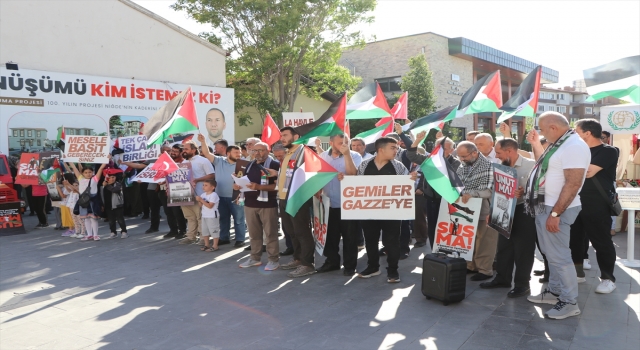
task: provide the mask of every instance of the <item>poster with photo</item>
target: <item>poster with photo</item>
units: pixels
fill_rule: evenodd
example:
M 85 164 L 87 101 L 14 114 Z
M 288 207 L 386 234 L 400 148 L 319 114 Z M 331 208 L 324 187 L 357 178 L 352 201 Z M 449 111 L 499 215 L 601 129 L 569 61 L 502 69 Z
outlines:
M 444 198 L 441 202 L 436 229 L 435 242 L 432 252 L 437 253 L 440 249 L 459 253 L 461 257 L 468 261 L 472 260 L 482 201 L 482 198 L 471 198 L 466 204 L 459 200 L 455 203 L 448 203 Z
M 328 224 L 329 220 L 330 198 L 323 193 L 319 199 L 317 196 L 313 196 L 313 216 L 312 220 L 313 230 L 313 236 L 317 253 L 322 255 L 325 247 Z
M 28 185 L 39 185 L 40 155 L 37 153 L 22 153 L 20 157 L 17 174 L 15 180 L 15 184 Z
M 494 168 L 494 189 L 491 201 L 491 208 L 489 226 L 491 227 L 507 238 L 510 238 L 511 229 L 513 224 L 513 218 L 517 202 L 515 196 L 515 192 L 517 188 L 517 171 L 511 167 L 499 164 L 493 164 Z
M 167 206 L 174 206 L 195 205 L 195 194 L 191 185 L 192 175 L 191 163 L 181 163 L 176 165 L 178 165 L 179 169 L 170 174 L 166 177 L 167 185 Z

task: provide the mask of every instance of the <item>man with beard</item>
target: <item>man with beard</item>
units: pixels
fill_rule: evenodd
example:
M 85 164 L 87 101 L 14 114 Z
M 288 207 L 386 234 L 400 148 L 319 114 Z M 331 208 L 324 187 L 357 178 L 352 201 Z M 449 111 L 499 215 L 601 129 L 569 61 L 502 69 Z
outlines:
M 279 170 L 280 164 L 269 156 L 268 145 L 262 141 L 253 145 L 254 153 L 254 160 L 247 165 L 246 175 L 251 182 L 247 187 L 255 191 L 245 192 L 245 203 L 244 210 L 250 238 L 251 257 L 239 266 L 243 268 L 262 265 L 261 259 L 263 246 L 265 243 L 269 261 L 265 267 L 265 271 L 275 270 L 279 267 L 278 214 L 275 186 L 276 176 L 268 176 L 263 169 Z M 234 189 L 239 190 L 239 186 L 234 185 Z
M 461 163 L 460 167 L 457 169 L 457 173 L 464 185 L 460 200 L 466 204 L 470 198 L 482 198 L 482 202 L 476 234 L 475 247 L 472 261 L 467 263 L 468 272 L 472 273 L 479 272 L 470 278 L 473 281 L 480 281 L 488 279 L 493 276 L 493 263 L 496 251 L 498 235 L 497 231 L 489 228 L 486 220 L 489 215 L 490 211 L 489 199 L 491 198 L 494 179 L 493 168 L 491 162 L 481 154 L 475 144 L 469 141 L 463 141 L 459 143 L 457 150 L 457 155 Z
M 506 138 L 497 142 L 495 148 L 496 157 L 501 160 L 503 165 L 515 168 L 517 175 L 516 205 L 510 238 L 500 235 L 498 237 L 498 244 L 496 256 L 497 264 L 495 277 L 492 281 L 481 283 L 480 287 L 485 289 L 500 288 L 511 288 L 512 279 L 515 284 L 514 288 L 506 296 L 513 298 L 527 295 L 530 291 L 529 280 L 534 261 L 536 236 L 535 219 L 525 213 L 523 193 L 529 173 L 535 164 L 533 160 L 522 157 L 518 152 L 518 142 L 510 138 Z M 514 262 L 516 271 L 514 276 Z
M 215 172 L 210 161 L 198 154 L 198 148 L 195 142 L 190 140 L 184 143 L 182 155 L 184 162 L 191 162 L 192 174 L 191 186 L 194 188 L 196 196 L 200 196 L 204 192 L 202 183 L 206 180 L 215 180 Z M 201 215 L 201 206 L 196 202 L 194 205 L 189 205 L 181 206 L 184 216 L 187 221 L 187 230 L 186 237 L 179 241 L 180 244 L 191 244 L 196 242 L 196 237 L 199 230 Z M 203 148 L 207 148 L 205 143 Z
M 205 126 L 208 134 L 207 141 L 204 145 L 213 146 L 215 142 L 223 137 L 223 133 L 226 127 L 226 123 L 224 113 L 219 109 L 215 108 L 211 108 L 207 113 L 205 118 L 206 118 Z
M 167 222 L 171 231 L 163 236 L 165 238 L 172 238 L 179 239 L 184 238 L 187 226 L 185 218 L 180 206 L 167 206 L 167 198 L 166 189 L 158 193 L 167 217 Z M 182 163 L 184 160 L 181 155 L 183 147 L 179 143 L 172 146 L 169 151 L 169 155 L 176 164 Z
M 234 182 L 232 176 L 235 172 L 236 168 L 236 162 L 241 158 L 240 147 L 233 145 L 227 147 L 226 152 L 226 157 L 218 156 L 211 154 L 207 148 L 203 146 L 203 156 L 210 161 L 215 169 L 215 179 L 217 183 L 215 191 L 220 198 L 218 210 L 220 217 L 220 234 L 219 245 L 230 244 L 230 234 L 231 216 L 233 216 L 235 233 L 235 247 L 239 247 L 244 245 L 246 231 L 244 210 L 242 206 L 236 203 L 238 198 L 233 198 L 233 188 Z M 201 133 L 198 137 L 198 141 L 204 144 L 205 138 Z
M 271 175 L 278 174 L 277 184 L 280 214 L 282 219 L 283 229 L 291 236 L 293 247 L 293 259 L 288 263 L 280 266 L 284 270 L 296 269 L 286 276 L 293 278 L 306 276 L 316 272 L 314 265 L 315 243 L 313 239 L 311 228 L 311 199 L 301 206 L 295 216 L 292 216 L 286 212 L 286 207 L 288 196 L 288 191 L 290 183 L 294 170 L 300 166 L 304 159 L 304 145 L 292 144 L 300 137 L 292 127 L 283 127 L 281 130 L 281 142 L 287 151 L 278 173 L 273 170 L 269 170 Z
M 214 144 L 214 153 L 216 156 L 220 156 L 224 157 L 226 154 L 227 147 L 229 146 L 228 141 L 224 139 L 218 139 Z M 202 153 L 204 154 L 204 150 Z

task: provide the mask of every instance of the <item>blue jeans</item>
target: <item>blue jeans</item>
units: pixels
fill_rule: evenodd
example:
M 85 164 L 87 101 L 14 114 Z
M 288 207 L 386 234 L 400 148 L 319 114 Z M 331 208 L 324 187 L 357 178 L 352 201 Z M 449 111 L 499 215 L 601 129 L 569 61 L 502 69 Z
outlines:
M 246 237 L 246 228 L 244 207 L 233 203 L 232 198 L 230 197 L 220 197 L 219 208 L 218 208 L 220 216 L 220 240 L 225 241 L 230 240 L 230 232 L 231 216 L 233 216 L 235 233 L 235 240 L 238 242 L 244 242 Z

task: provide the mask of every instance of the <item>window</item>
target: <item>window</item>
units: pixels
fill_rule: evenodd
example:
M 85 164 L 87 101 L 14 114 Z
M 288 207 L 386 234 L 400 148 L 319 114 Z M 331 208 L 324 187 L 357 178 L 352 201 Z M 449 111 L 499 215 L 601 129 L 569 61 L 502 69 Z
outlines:
M 27 137 L 32 137 L 33 135 L 33 130 L 28 130 L 27 133 Z
M 540 92 L 539 94 L 539 98 L 542 99 L 546 98 L 545 97 L 545 93 L 544 92 Z
M 544 112 L 544 105 L 538 105 L 537 110 L 537 112 Z
M 548 93 L 547 95 L 549 96 L 546 98 L 553 100 L 555 96 L 554 95 L 553 93 Z
M 565 95 L 563 94 L 558 94 L 558 100 L 564 100 Z
M 18 130 L 13 130 L 13 137 L 18 137 Z
M 593 108 L 591 107 L 585 107 L 585 114 L 593 114 Z
M 396 77 L 384 78 L 376 79 L 376 80 L 380 85 L 382 91 L 385 92 L 400 92 L 401 90 L 400 85 L 401 77 Z
M 556 109 L 556 111 L 563 114 L 566 113 L 566 106 L 557 106 Z
M 41 140 L 39 139 L 35 140 L 37 141 L 37 146 L 43 146 L 41 144 Z
M 36 136 L 39 138 L 41 138 L 41 131 L 37 131 Z
M 24 130 L 20 130 L 20 137 L 24 137 Z

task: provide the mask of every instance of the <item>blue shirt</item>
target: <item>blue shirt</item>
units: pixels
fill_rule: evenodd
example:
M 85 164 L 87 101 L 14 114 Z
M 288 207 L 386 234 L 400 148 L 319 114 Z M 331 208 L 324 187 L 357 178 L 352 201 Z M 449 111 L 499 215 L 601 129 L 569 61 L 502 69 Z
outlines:
M 219 197 L 224 197 L 231 198 L 233 191 L 233 186 L 234 182 L 231 176 L 233 174 L 235 174 L 236 167 L 236 163 L 230 163 L 226 157 L 219 156 L 215 156 L 214 160 L 213 165 L 215 169 L 215 177 L 217 185 L 215 191 Z
M 341 195 L 340 182 L 337 177 L 334 177 L 323 189 L 326 195 L 328 195 L 330 199 L 330 208 L 341 208 Z M 346 170 L 344 155 L 341 154 L 335 159 L 331 153 L 333 151 L 330 149 L 320 154 L 320 157 L 328 163 L 338 171 L 344 174 Z M 356 168 L 357 169 L 362 161 L 362 158 L 359 153 L 350 150 L 350 153 Z

